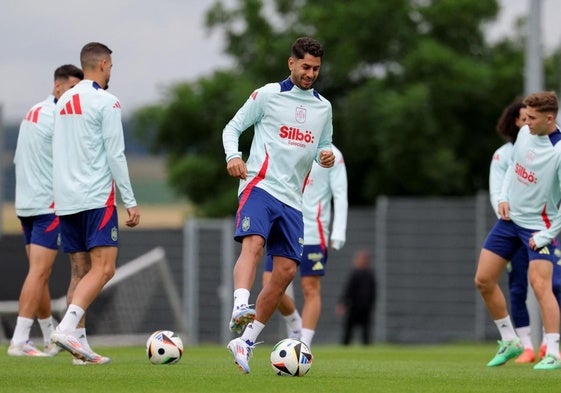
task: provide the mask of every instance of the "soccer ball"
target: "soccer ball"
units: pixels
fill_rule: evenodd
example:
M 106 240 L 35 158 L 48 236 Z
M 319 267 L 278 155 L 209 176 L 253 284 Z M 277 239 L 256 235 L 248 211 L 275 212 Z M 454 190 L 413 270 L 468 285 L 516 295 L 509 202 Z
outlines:
M 277 375 L 281 376 L 285 375 L 292 376 L 304 376 L 311 368 L 313 355 L 307 345 L 300 341 L 295 339 L 287 338 L 279 342 L 274 346 L 270 356 L 271 367 Z
M 149 337 L 146 343 L 146 353 L 151 363 L 156 365 L 163 364 L 172 364 L 176 363 L 181 359 L 183 351 L 183 344 L 181 339 L 174 332 L 167 330 L 158 330 Z

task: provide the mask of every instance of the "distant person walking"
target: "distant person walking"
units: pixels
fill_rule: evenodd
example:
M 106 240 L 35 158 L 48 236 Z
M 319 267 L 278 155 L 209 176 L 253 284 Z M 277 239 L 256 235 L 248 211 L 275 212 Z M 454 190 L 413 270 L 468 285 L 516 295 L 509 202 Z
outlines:
M 362 250 L 355 253 L 353 261 L 354 268 L 347 280 L 339 302 L 337 306 L 337 314 L 344 316 L 342 343 L 344 345 L 350 345 L 355 328 L 360 328 L 362 344 L 368 346 L 371 342 L 371 330 L 372 314 L 375 309 L 376 295 L 376 282 L 375 273 L 370 267 L 371 254 L 367 250 Z

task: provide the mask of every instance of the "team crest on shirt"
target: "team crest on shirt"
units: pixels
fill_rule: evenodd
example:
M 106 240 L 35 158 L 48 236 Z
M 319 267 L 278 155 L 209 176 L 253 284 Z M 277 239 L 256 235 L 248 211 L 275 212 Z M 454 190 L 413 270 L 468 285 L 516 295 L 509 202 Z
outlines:
M 112 241 L 117 241 L 118 239 L 118 229 L 114 226 L 111 230 L 111 237 Z
M 242 223 L 242 227 L 241 227 L 243 232 L 246 232 L 250 227 L 250 218 L 246 216 L 246 217 L 243 218 Z
M 525 163 L 528 164 L 532 164 L 536 156 L 536 154 L 534 150 L 529 150 L 526 154 L 525 159 Z
M 303 107 L 301 106 L 296 108 L 295 116 L 295 120 L 299 123 L 304 123 L 306 120 L 306 109 Z

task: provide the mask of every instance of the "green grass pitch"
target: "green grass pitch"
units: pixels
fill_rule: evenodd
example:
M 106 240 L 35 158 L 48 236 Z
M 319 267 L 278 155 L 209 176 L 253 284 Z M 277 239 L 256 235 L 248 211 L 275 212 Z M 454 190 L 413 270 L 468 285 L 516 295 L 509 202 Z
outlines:
M 167 392 L 235 393 L 270 392 L 401 392 L 405 393 L 438 392 L 510 392 L 559 392 L 561 388 L 561 371 L 534 371 L 531 365 L 518 365 L 512 361 L 503 367 L 489 368 L 485 366 L 496 351 L 496 346 L 489 344 L 404 345 L 375 345 L 367 348 L 356 346 L 348 347 L 317 345 L 312 348 L 314 359 L 310 372 L 304 377 L 280 377 L 275 375 L 269 364 L 269 353 L 272 345 L 260 344 L 256 348 L 251 364 L 251 375 L 242 375 L 233 363 L 232 356 L 224 347 L 215 345 L 186 347 L 183 358 L 175 365 L 154 366 L 147 360 L 143 347 L 95 347 L 97 351 L 112 358 L 111 364 L 95 366 L 72 366 L 70 354 L 64 352 L 53 358 L 14 358 L 7 355 L 5 345 L 0 346 L 0 392 L 80 392 Z

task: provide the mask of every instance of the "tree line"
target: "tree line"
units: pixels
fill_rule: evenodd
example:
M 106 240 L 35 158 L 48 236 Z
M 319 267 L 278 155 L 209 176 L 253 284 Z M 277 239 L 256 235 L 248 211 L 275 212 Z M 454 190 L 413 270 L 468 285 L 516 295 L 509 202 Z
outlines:
M 237 0 L 228 2 L 216 1 L 206 13 L 206 25 L 210 32 L 220 32 L 225 38 L 225 52 L 233 59 L 233 66 L 192 82 L 179 83 L 169 88 L 167 101 L 139 109 L 132 118 L 136 134 L 149 141 L 150 151 L 166 156 L 170 184 L 175 191 L 192 202 L 201 216 L 220 217 L 233 214 L 237 205 L 237 181 L 227 176 L 221 138 L 222 129 L 255 88 L 288 77 L 287 61 L 291 45 L 295 38 L 306 34 L 324 43 L 325 53 L 319 78 L 314 87 L 333 104 L 334 142 L 344 153 L 349 179 L 349 202 L 352 206 L 372 205 L 379 195 L 402 196 L 465 196 L 487 188 L 489 164 L 493 152 L 502 142 L 494 129 L 502 109 L 523 93 L 525 29 L 524 20 L 520 20 L 514 33 L 498 42 L 489 43 L 484 35 L 485 25 L 496 20 L 499 10 L 498 2 L 493 0 L 376 0 Z M 546 90 L 556 90 L 560 85 L 561 51 L 557 49 L 545 58 Z M 247 154 L 251 137 L 250 129 L 242 136 L 240 146 Z M 193 56 L 193 61 L 204 61 L 204 57 Z

